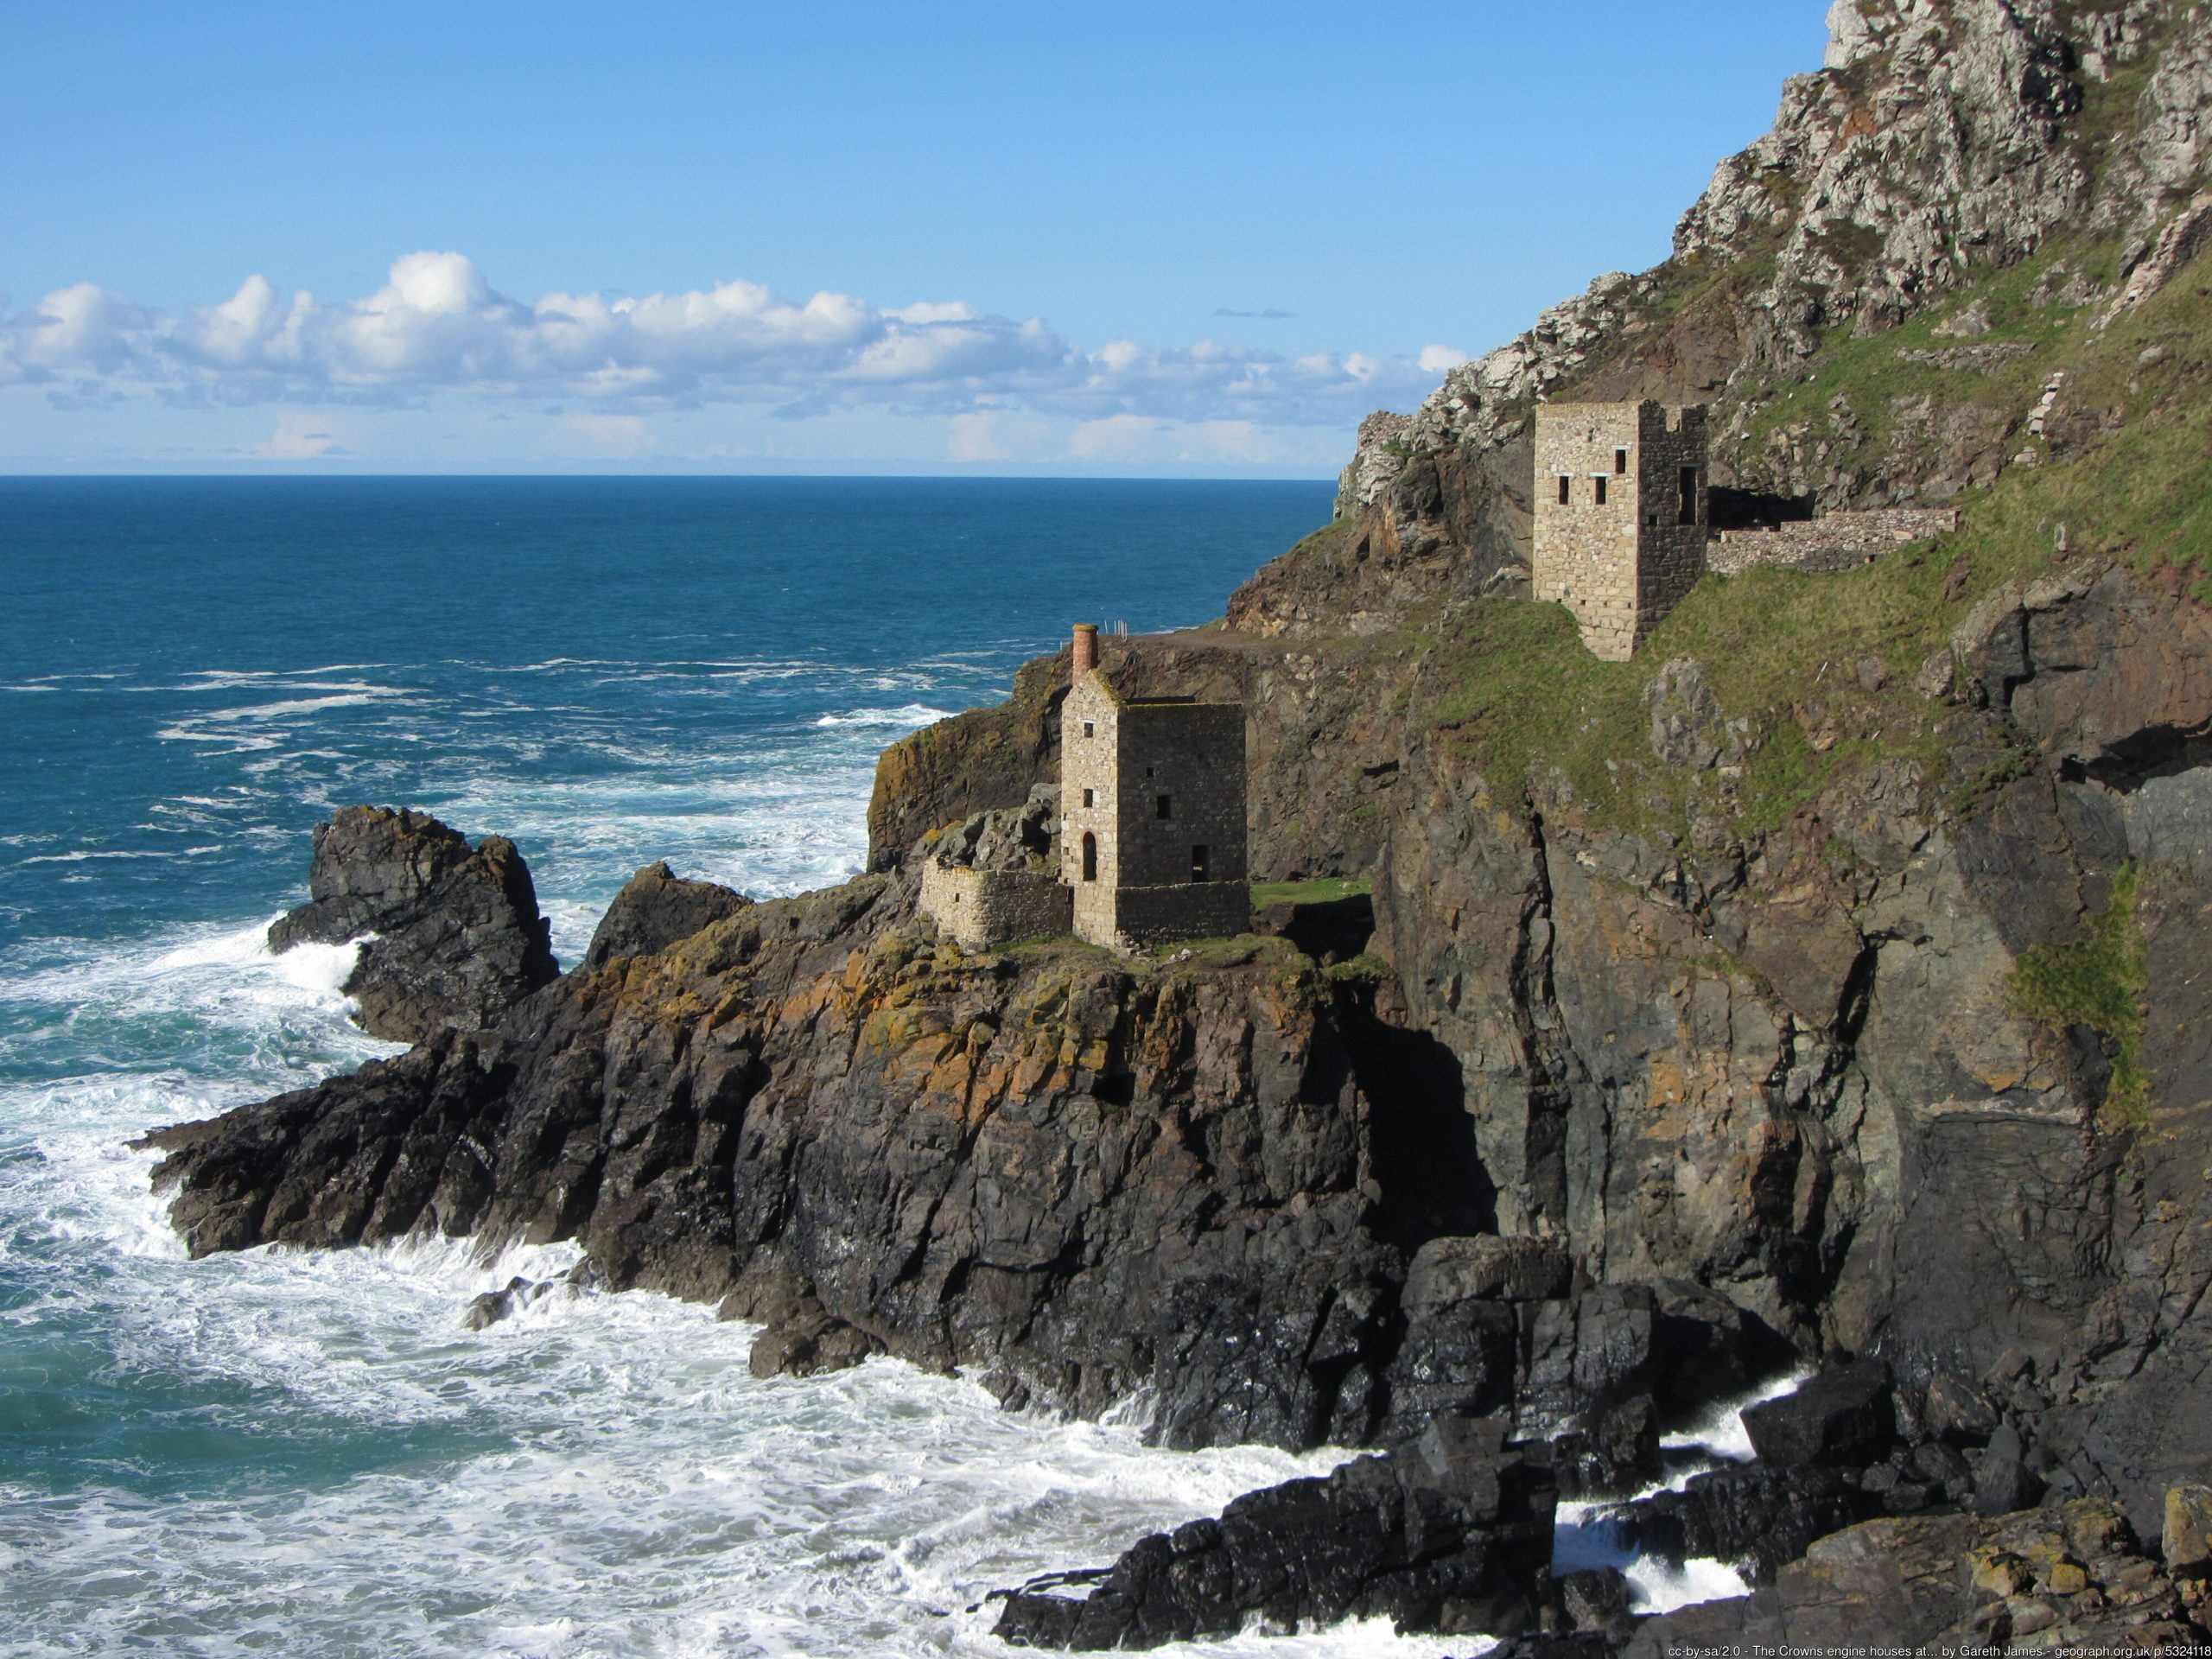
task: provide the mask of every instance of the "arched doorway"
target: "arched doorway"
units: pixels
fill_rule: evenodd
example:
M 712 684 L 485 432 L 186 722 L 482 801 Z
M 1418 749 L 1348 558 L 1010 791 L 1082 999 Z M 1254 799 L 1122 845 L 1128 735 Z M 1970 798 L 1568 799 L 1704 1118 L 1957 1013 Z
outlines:
M 1084 832 L 1082 840 L 1082 879 L 1088 883 L 1097 880 L 1097 845 L 1095 833 Z

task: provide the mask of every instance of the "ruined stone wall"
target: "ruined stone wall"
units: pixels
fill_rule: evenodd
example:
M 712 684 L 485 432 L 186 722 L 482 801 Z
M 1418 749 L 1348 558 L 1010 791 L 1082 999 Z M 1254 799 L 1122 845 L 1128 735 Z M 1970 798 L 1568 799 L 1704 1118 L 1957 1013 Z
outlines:
M 1956 509 L 1890 508 L 1827 513 L 1808 521 L 1789 522 L 1776 526 L 1723 531 L 1716 534 L 1706 554 L 1709 569 L 1732 576 L 1756 566 L 1769 565 L 1812 571 L 1840 569 L 1860 564 L 1891 549 L 1955 531 L 1958 516 Z
M 1596 656 L 1622 661 L 1703 573 L 1707 514 L 1706 420 L 1703 407 L 1671 408 L 1647 400 L 1642 403 L 1541 404 L 1535 413 L 1533 597 L 1565 604 L 1574 613 L 1586 644 Z
M 984 870 L 931 862 L 924 863 L 918 907 L 945 933 L 969 950 L 987 950 L 1015 939 L 1067 932 L 1071 925 L 1071 889 L 1052 873 L 1039 871 Z

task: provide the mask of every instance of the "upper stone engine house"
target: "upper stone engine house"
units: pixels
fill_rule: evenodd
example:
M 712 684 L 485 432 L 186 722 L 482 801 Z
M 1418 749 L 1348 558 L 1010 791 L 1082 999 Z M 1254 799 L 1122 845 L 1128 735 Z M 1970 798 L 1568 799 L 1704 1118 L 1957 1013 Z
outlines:
M 1575 614 L 1586 648 L 1601 658 L 1624 661 L 1704 574 L 1708 531 L 1707 406 L 1669 406 L 1648 399 L 1640 403 L 1540 404 L 1535 412 L 1533 596 L 1565 604 Z

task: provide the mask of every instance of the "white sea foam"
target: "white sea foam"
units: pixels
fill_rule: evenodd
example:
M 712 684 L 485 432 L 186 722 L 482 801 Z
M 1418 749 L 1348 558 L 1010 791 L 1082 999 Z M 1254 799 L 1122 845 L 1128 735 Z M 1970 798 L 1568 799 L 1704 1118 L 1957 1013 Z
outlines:
M 1632 1607 L 1642 1612 L 1662 1612 L 1701 1601 L 1747 1593 L 1751 1587 L 1741 1566 L 1707 1558 L 1691 1558 L 1677 1564 L 1626 1548 L 1611 1516 L 1622 1505 L 1668 1491 L 1681 1491 L 1695 1476 L 1726 1463 L 1748 1461 L 1754 1454 L 1741 1414 L 1751 1407 L 1790 1394 L 1812 1373 L 1802 1370 L 1773 1378 L 1745 1394 L 1714 1406 L 1699 1422 L 1662 1437 L 1662 1449 L 1671 1468 L 1662 1478 L 1627 1497 L 1560 1503 L 1557 1510 L 1554 1565 L 1558 1574 L 1605 1565 L 1620 1569 L 1628 1581 Z
M 1745 1395 L 1716 1406 L 1704 1418 L 1684 1429 L 1662 1435 L 1662 1452 L 1674 1453 L 1700 1452 L 1712 1459 L 1735 1462 L 1748 1461 L 1755 1453 L 1742 1414 L 1750 1408 L 1793 1393 L 1812 1373 L 1808 1370 L 1799 1370 L 1771 1378 Z
M 819 728 L 859 727 L 875 728 L 918 728 L 950 716 L 950 712 L 919 703 L 909 703 L 893 708 L 861 708 L 841 714 L 824 714 L 814 722 Z

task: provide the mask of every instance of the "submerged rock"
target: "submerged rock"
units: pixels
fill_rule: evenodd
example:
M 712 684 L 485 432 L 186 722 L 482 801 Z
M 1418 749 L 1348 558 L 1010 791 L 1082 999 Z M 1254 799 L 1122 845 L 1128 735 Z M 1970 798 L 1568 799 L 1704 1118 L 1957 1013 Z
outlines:
M 559 975 L 527 866 L 510 840 L 488 836 L 473 849 L 461 834 L 427 813 L 357 806 L 341 809 L 315 830 L 309 902 L 279 918 L 269 930 L 269 948 L 278 954 L 303 943 L 337 944 L 362 939 L 358 963 L 342 988 L 358 1004 L 357 1022 L 372 1036 L 418 1043 L 445 1027 L 476 1031 L 495 1026 L 518 999 L 549 983 Z

